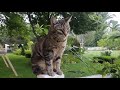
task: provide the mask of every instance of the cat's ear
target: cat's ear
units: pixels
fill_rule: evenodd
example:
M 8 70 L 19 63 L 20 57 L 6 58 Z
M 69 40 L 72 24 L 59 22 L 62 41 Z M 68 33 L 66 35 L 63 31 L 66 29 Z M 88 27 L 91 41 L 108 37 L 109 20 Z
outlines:
M 71 21 L 72 16 L 65 18 L 65 22 L 68 23 Z
M 57 21 L 55 17 L 53 16 L 52 15 L 50 21 L 51 25 L 55 24 Z

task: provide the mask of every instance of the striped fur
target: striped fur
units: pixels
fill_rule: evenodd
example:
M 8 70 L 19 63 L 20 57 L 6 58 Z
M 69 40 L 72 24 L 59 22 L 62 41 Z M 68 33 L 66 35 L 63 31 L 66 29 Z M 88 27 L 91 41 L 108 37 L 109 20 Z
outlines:
M 70 30 L 70 26 L 69 23 L 71 19 L 71 18 L 59 20 L 57 22 L 56 18 L 52 17 L 51 20 L 51 26 L 47 36 L 43 37 L 38 40 L 34 46 L 32 51 L 32 55 L 31 60 L 33 73 L 36 75 L 43 74 L 47 74 L 51 76 L 54 76 L 55 72 L 56 73 L 59 75 L 63 74 L 62 73 L 62 72 L 60 68 L 62 55 L 63 55 L 67 42 L 67 38 Z

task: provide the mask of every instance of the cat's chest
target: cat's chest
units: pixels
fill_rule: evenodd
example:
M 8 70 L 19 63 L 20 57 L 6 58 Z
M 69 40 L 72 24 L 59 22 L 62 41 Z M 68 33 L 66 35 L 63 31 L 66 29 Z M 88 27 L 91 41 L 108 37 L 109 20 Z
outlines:
M 63 44 L 59 44 L 53 47 L 54 54 L 55 56 L 63 53 L 66 47 L 66 43 L 61 43 Z
M 66 39 L 64 42 L 57 42 L 51 39 L 47 39 L 45 45 L 42 46 L 45 48 L 51 50 L 53 50 L 54 54 L 54 56 L 57 56 L 63 53 L 66 47 L 67 41 Z

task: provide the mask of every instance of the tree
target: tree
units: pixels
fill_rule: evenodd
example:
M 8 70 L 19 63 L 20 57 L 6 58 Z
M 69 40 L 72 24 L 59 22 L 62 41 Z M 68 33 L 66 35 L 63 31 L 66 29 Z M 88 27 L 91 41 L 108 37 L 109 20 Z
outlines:
M 43 27 L 46 27 L 46 25 L 50 25 L 50 19 L 51 15 L 57 16 L 62 15 L 63 17 L 64 18 L 68 18 L 66 17 L 72 16 L 71 24 L 71 28 L 74 32 L 76 34 L 82 34 L 88 32 L 86 31 L 91 31 L 96 30 L 97 23 L 94 22 L 97 22 L 93 20 L 89 17 L 92 15 L 94 15 L 94 12 L 27 12 L 27 14 L 29 17 L 30 22 L 32 26 L 33 26 L 38 23 L 40 26 L 43 25 Z
M 72 19 L 70 25 L 71 23 L 71 28 L 75 34 L 84 34 L 88 31 L 95 31 L 97 26 L 97 23 L 94 22 L 97 22 L 93 20 L 89 17 L 93 15 L 94 15 L 95 12 L 62 12 L 58 13 L 63 15 L 63 17 L 67 18 L 65 17 L 72 16 Z
M 6 29 L 6 33 L 7 37 L 8 37 L 12 40 L 18 42 L 16 41 L 21 42 L 18 40 L 24 40 L 27 36 L 28 34 L 29 36 L 29 31 L 27 26 L 23 18 L 19 13 L 13 12 L 2 12 L 2 13 L 4 16 L 5 17 L 4 22 L 4 26 L 2 26 Z
M 99 13 L 93 12 L 2 12 L 2 13 L 5 17 L 5 21 L 3 20 L 5 23 L 6 27 L 8 31 L 8 35 L 11 37 L 19 36 L 19 39 L 21 36 L 21 40 L 23 37 L 23 40 L 27 36 L 32 34 L 30 33 L 32 32 L 34 36 L 32 37 L 38 37 L 44 34 L 48 31 L 50 23 L 50 19 L 51 15 L 57 16 L 60 15 L 64 17 L 62 18 L 65 18 L 71 16 L 72 16 L 72 19 L 70 25 L 71 23 L 71 31 L 72 29 L 74 33 L 78 35 L 81 34 L 83 34 L 89 31 L 94 31 L 98 30 L 99 36 L 101 36 L 100 32 L 99 31 L 104 29 L 105 27 L 105 25 L 103 25 L 104 21 L 104 20 L 102 21 L 103 18 L 100 18 L 103 16 L 101 15 L 105 16 L 105 14 L 99 15 Z M 28 16 L 29 22 L 31 22 L 26 25 L 24 18 L 26 16 Z M 96 37 L 95 41 L 100 40 L 96 38 L 99 38 L 97 34 L 96 33 Z M 102 28 L 100 27 L 103 26 Z
M 96 45 L 97 47 L 97 41 L 99 41 L 102 37 L 105 32 L 105 30 L 109 27 L 110 27 L 109 23 L 106 21 L 112 18 L 112 16 L 110 16 L 108 12 L 97 12 L 92 16 L 90 17 L 95 21 L 97 21 L 95 22 L 99 24 L 96 26 L 96 30 L 94 38 L 95 36 L 95 38 L 93 42 L 95 47 Z
M 110 49 L 114 49 L 112 48 L 117 49 L 119 48 L 120 50 L 120 38 L 113 38 L 116 37 L 118 35 L 120 35 L 120 32 L 118 31 L 112 31 L 114 32 L 109 32 L 109 34 L 105 34 L 101 37 L 103 38 L 98 41 L 98 46 L 106 47 Z
M 90 47 L 95 46 L 95 41 L 94 43 L 95 39 L 95 36 L 96 32 L 94 31 L 89 31 L 91 32 L 87 32 L 84 36 L 85 41 L 84 39 L 84 45 L 87 46 L 92 46 Z M 89 38 L 88 39 L 88 37 L 89 37 Z

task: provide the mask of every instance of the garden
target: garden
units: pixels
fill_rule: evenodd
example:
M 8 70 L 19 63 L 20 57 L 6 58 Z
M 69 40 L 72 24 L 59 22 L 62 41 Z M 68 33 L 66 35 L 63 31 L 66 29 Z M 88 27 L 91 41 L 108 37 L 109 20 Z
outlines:
M 48 34 L 49 26 L 50 22 L 49 20 L 52 15 L 56 16 L 59 20 L 60 18 L 72 16 L 72 19 L 70 23 L 71 29 L 71 30 L 68 37 L 67 44 L 66 48 L 62 57 L 61 68 L 65 76 L 65 78 L 78 78 L 83 77 L 100 74 L 104 77 L 109 74 L 111 74 L 113 79 L 114 78 L 120 78 L 120 25 L 118 21 L 114 20 L 113 19 L 114 15 L 109 12 L 0 12 L 0 45 L 4 47 L 6 50 L 5 44 L 7 44 L 8 45 L 7 50 L 7 54 L 6 54 L 14 67 L 18 75 L 19 76 L 15 76 L 13 72 L 10 68 L 6 67 L 5 63 L 2 57 L 0 57 L 0 78 L 36 78 L 32 71 L 31 64 L 32 47 L 35 44 L 36 38 L 44 36 Z M 3 49 L 1 48 L 0 48 L 1 51 Z

